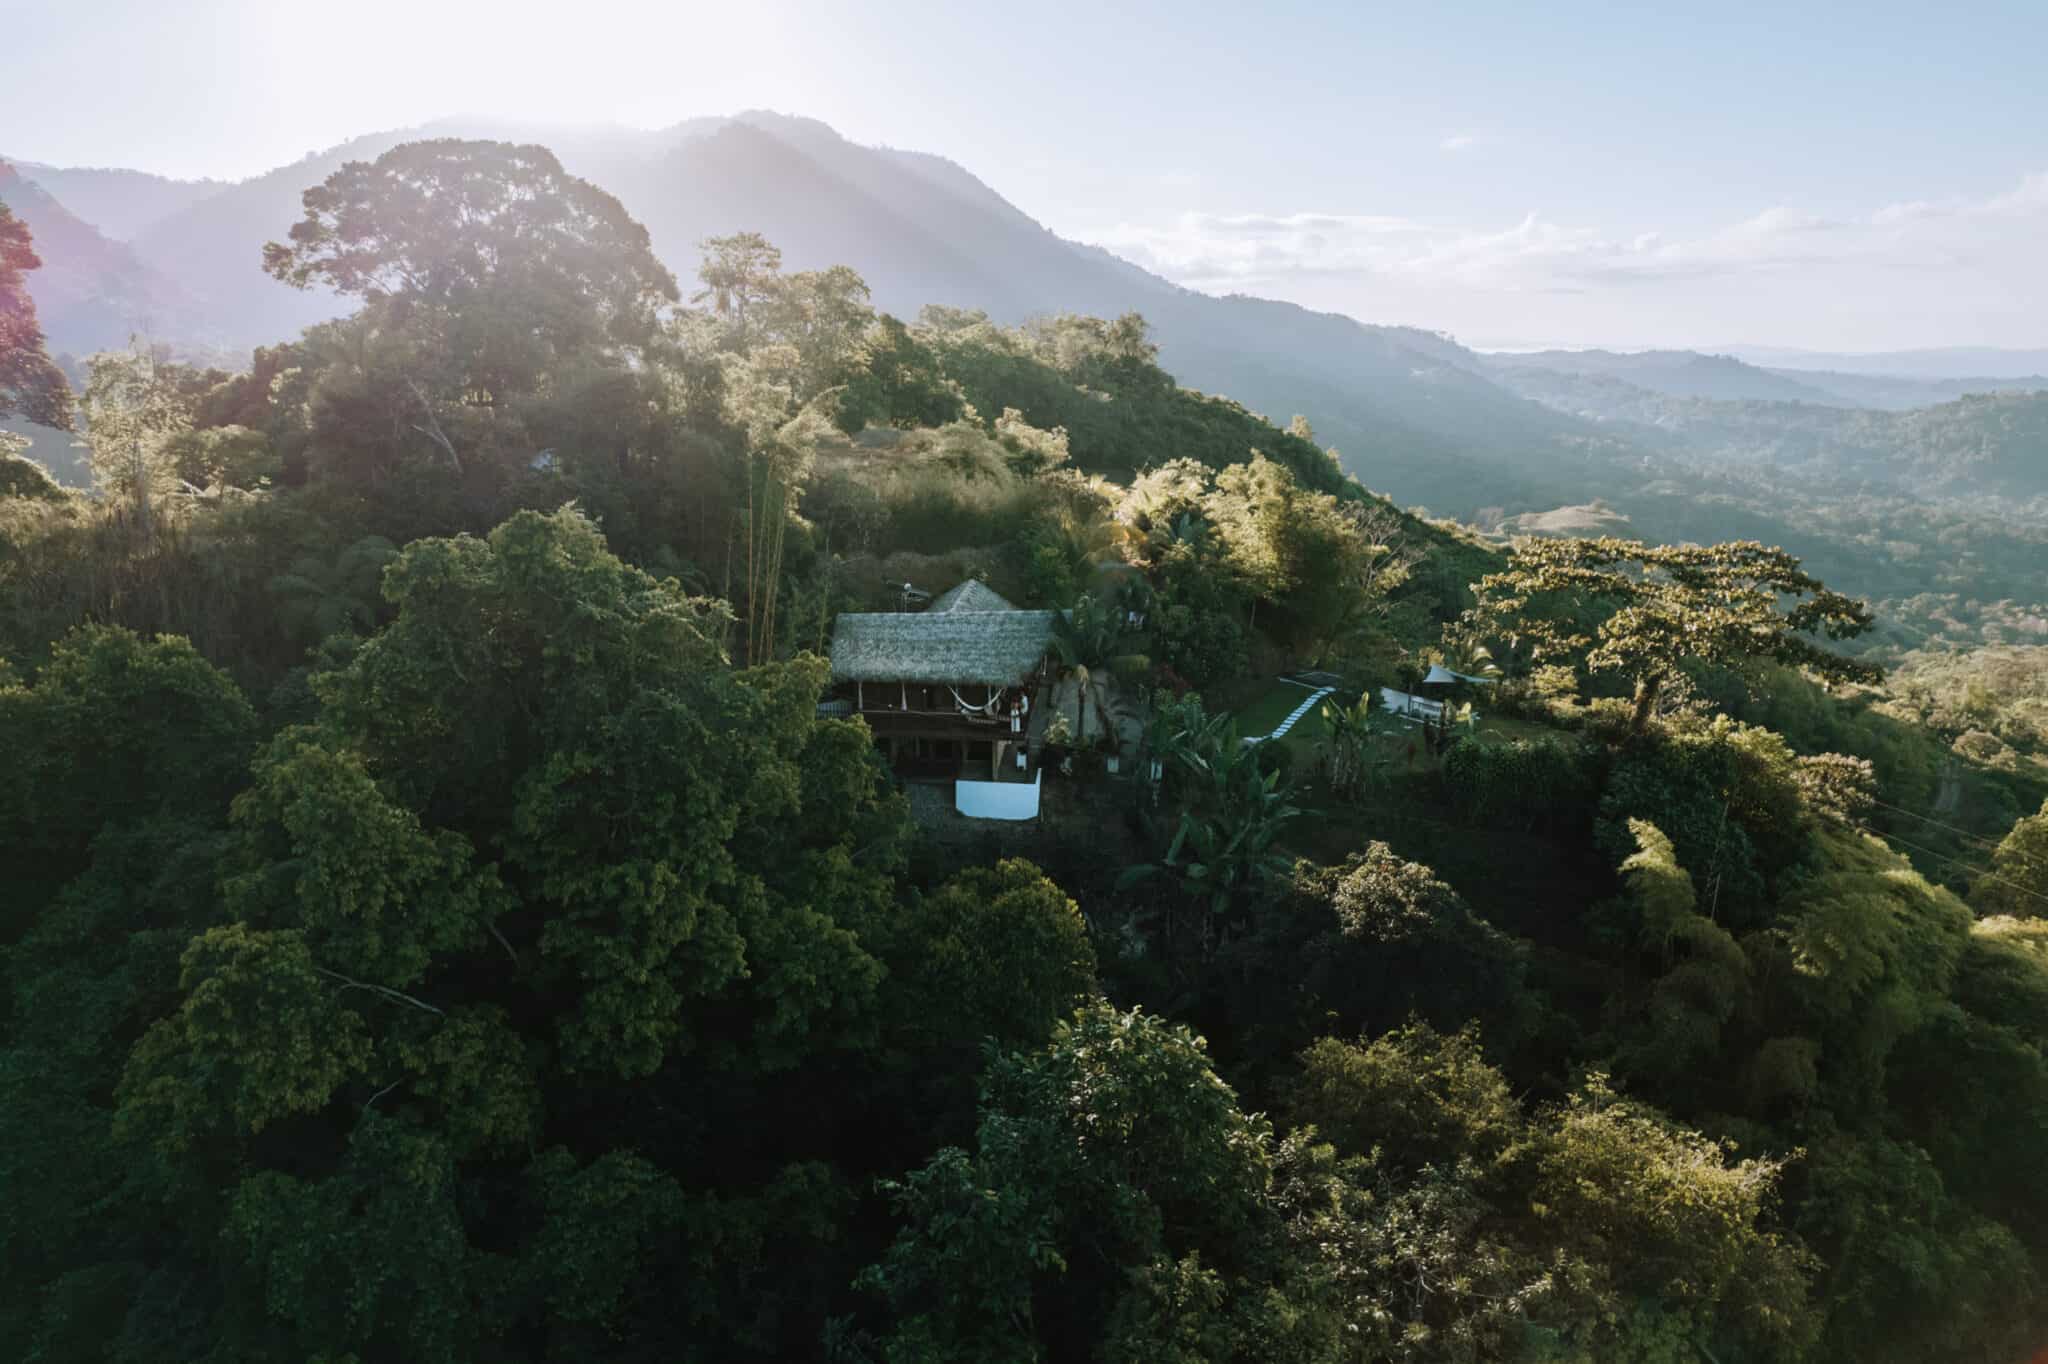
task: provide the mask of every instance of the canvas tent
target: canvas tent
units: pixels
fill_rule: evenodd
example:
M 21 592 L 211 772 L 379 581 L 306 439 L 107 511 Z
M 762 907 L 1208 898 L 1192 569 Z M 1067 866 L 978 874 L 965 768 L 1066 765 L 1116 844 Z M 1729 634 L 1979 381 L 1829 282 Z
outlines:
M 1461 681 L 1474 684 L 1489 685 L 1495 682 L 1496 678 L 1467 675 L 1453 671 L 1441 664 L 1432 664 L 1428 673 L 1423 680 L 1423 685 L 1449 685 Z

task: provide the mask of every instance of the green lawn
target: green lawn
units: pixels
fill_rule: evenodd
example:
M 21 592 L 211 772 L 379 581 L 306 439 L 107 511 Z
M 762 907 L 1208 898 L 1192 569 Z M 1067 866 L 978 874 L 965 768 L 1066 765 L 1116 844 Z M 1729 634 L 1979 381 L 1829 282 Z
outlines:
M 1481 717 L 1476 726 L 1476 736 L 1483 740 L 1490 736 L 1497 736 L 1501 741 L 1573 738 L 1569 731 L 1522 719 L 1487 714 L 1482 706 Z
M 1254 691 L 1232 713 L 1241 736 L 1252 737 L 1267 735 L 1312 693 L 1308 688 L 1275 680 Z M 1539 723 L 1490 713 L 1483 697 L 1474 703 L 1481 717 L 1472 729 L 1456 725 L 1456 733 L 1473 735 L 1483 742 L 1510 742 L 1523 739 L 1558 738 L 1565 732 Z M 1419 736 L 1420 726 L 1377 708 L 1377 698 L 1371 724 L 1380 734 L 1403 740 Z M 1288 734 L 1285 740 L 1311 743 L 1327 734 L 1320 701 Z
M 1234 718 L 1241 736 L 1260 737 L 1268 734 L 1312 694 L 1312 689 L 1276 681 L 1235 712 Z M 1325 730 L 1319 703 L 1289 731 L 1288 739 L 1312 740 L 1321 736 Z

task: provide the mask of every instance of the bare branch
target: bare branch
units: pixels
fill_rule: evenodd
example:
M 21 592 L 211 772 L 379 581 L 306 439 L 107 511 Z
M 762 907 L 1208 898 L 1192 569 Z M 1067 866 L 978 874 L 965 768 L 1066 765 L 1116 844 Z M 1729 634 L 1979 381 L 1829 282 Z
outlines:
M 445 1016 L 444 1011 L 413 996 L 386 986 L 356 980 L 334 971 L 316 966 L 314 970 L 320 974 L 340 982 L 345 989 L 360 989 L 382 995 L 393 1000 L 406 1003 L 437 1016 Z
M 494 922 L 486 921 L 486 926 L 492 935 L 505 950 L 516 968 L 520 962 L 515 950 Z
M 413 425 L 413 429 L 430 438 L 446 453 L 458 474 L 463 472 L 462 461 L 455 447 L 444 431 L 435 415 L 431 404 L 417 382 L 408 377 L 406 384 L 419 402 L 427 418 L 428 426 Z

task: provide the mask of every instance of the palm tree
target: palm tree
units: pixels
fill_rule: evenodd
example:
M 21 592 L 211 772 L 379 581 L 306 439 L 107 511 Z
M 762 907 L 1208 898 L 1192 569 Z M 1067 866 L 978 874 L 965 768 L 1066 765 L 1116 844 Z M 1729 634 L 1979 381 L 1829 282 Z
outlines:
M 399 556 L 397 547 L 381 536 L 367 536 L 355 542 L 331 559 L 315 554 L 302 555 L 293 561 L 286 572 L 269 580 L 268 589 L 280 600 L 279 616 L 301 637 L 317 640 L 342 632 L 370 634 L 375 628 L 384 568 Z
M 1496 679 L 1502 675 L 1502 670 L 1488 644 L 1469 634 L 1447 631 L 1442 649 L 1438 651 L 1435 660 L 1450 670 L 1469 678 Z
M 1124 614 L 1084 594 L 1069 611 L 1054 613 L 1051 645 L 1067 675 L 1075 681 L 1077 690 L 1077 740 L 1087 743 L 1090 702 L 1107 715 L 1108 711 L 1107 686 L 1110 676 L 1142 673 L 1150 666 L 1146 655 L 1125 649 Z
M 1031 534 L 1035 552 L 1048 553 L 1066 581 L 1080 591 L 1099 586 L 1104 577 L 1119 569 L 1129 569 L 1132 533 L 1121 523 L 1095 506 L 1070 504 L 1058 507 L 1042 519 Z

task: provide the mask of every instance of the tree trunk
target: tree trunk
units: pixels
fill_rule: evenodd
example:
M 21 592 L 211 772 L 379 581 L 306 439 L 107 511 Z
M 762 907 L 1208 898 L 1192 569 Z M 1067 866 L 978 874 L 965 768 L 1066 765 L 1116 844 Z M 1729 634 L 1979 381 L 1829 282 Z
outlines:
M 149 485 L 150 473 L 143 449 L 142 439 L 138 433 L 134 441 L 133 472 L 138 519 L 142 532 L 145 548 L 154 549 L 154 529 Z

